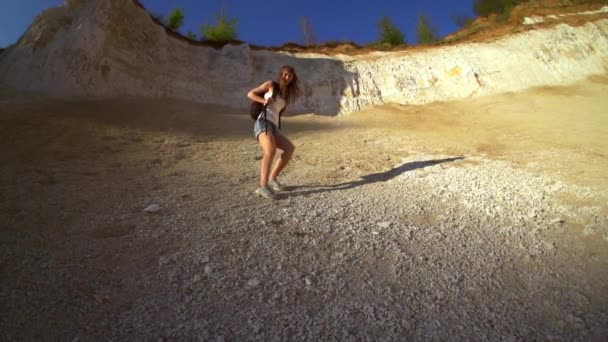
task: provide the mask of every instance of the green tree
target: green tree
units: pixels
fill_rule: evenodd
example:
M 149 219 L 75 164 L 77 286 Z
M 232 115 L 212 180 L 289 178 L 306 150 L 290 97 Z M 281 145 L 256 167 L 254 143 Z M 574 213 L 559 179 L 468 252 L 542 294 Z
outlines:
M 166 21 L 165 24 L 168 28 L 174 31 L 177 31 L 183 24 L 184 20 L 184 16 L 182 12 L 179 8 L 173 8 L 169 13 Z
M 378 43 L 381 47 L 391 47 L 400 45 L 405 44 L 405 36 L 395 25 L 391 23 L 388 17 L 383 16 L 378 23 L 379 34 Z
M 216 21 L 215 25 L 207 24 L 202 24 L 199 28 L 202 39 L 205 40 L 217 42 L 226 42 L 237 39 L 236 29 L 237 23 L 238 23 L 236 19 L 228 19 L 223 10 L 219 16 L 216 16 Z
M 493 13 L 501 15 L 506 16 L 510 13 L 511 9 L 516 5 L 522 1 L 520 0 L 475 0 L 473 4 L 473 9 L 476 15 L 481 16 L 486 16 Z
M 433 43 L 438 41 L 439 39 L 436 28 L 431 25 L 426 17 L 421 13 L 418 18 L 417 31 L 417 38 L 419 44 L 428 44 Z

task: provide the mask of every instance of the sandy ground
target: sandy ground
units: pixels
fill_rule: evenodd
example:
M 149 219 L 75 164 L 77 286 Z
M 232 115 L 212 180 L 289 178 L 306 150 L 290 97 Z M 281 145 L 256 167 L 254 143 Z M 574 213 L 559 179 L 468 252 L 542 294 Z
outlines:
M 600 340 L 608 335 L 608 99 L 608 78 L 597 76 L 571 86 L 533 89 L 526 92 L 421 106 L 384 105 L 345 117 L 331 118 L 309 114 L 287 117 L 283 127 L 298 149 L 282 180 L 291 187 L 274 203 L 254 196 L 260 152 L 251 132 L 252 123 L 244 111 L 179 101 L 128 99 L 89 101 L 61 101 L 3 90 L 0 95 L 0 183 L 1 253 L 0 332 L 3 340 L 132 339 L 385 339 Z M 153 203 L 163 208 L 153 215 L 142 210 Z

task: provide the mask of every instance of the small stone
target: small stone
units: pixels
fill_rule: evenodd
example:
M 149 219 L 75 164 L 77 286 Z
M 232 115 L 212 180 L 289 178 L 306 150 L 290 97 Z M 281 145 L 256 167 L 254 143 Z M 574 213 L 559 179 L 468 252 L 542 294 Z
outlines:
M 212 273 L 212 269 L 210 265 L 208 264 L 204 266 L 204 271 L 206 275 L 210 275 Z
M 387 221 L 382 222 L 378 223 L 378 227 L 385 229 L 390 227 L 391 223 Z
M 196 274 L 193 278 L 192 283 L 197 283 L 201 280 L 201 276 L 198 274 Z
M 162 208 L 157 204 L 152 204 L 144 209 L 144 212 L 150 213 L 154 213 L 159 212 Z
M 312 282 L 309 276 L 306 276 L 304 279 L 307 286 L 313 285 L 312 284 Z
M 202 256 L 201 262 L 204 263 L 208 263 L 210 260 L 209 256 L 204 256 L 203 258 Z
M 251 287 L 257 287 L 260 283 L 260 282 L 257 278 L 253 278 L 249 280 L 247 284 Z

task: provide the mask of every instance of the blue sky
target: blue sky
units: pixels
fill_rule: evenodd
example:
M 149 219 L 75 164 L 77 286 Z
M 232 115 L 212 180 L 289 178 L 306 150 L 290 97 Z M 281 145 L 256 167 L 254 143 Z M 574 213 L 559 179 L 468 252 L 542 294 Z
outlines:
M 223 6 L 228 17 L 237 19 L 237 38 L 256 45 L 277 46 L 287 42 L 302 42 L 300 23 L 301 17 L 306 16 L 310 21 L 318 43 L 330 41 L 353 41 L 359 44 L 365 44 L 375 41 L 378 34 L 377 23 L 384 14 L 405 34 L 407 42 L 415 45 L 417 16 L 421 13 L 425 15 L 442 37 L 458 29 L 452 19 L 454 15 L 472 15 L 472 0 L 309 0 L 305 1 L 275 0 L 252 1 L 248 0 L 141 0 L 142 4 L 152 13 L 161 13 L 166 15 L 171 8 L 180 7 L 185 15 L 185 23 L 180 32 L 192 31 L 198 35 L 200 23 L 214 23 L 214 15 L 219 14 Z M 5 47 L 15 42 L 24 32 L 37 14 L 46 8 L 61 5 L 64 0 L 1 0 L 0 11 L 0 47 Z

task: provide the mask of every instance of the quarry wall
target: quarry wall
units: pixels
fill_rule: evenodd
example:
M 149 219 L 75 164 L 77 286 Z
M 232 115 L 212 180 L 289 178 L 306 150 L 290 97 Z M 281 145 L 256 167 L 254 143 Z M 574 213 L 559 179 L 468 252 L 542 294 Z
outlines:
M 234 107 L 247 107 L 247 90 L 266 80 L 275 78 L 280 66 L 287 64 L 294 66 L 300 79 L 303 96 L 289 111 L 310 112 L 327 115 L 345 114 L 388 102 L 404 104 L 420 104 L 522 90 L 530 87 L 567 84 L 608 70 L 608 19 L 602 19 L 577 27 L 562 24 L 546 29 L 531 30 L 483 43 L 466 43 L 395 52 L 378 52 L 356 56 L 277 52 L 253 49 L 247 45 L 228 45 L 220 49 L 192 44 L 169 35 L 163 27 L 155 23 L 147 12 L 131 0 L 71 0 L 61 7 L 50 9 L 40 14 L 17 43 L 0 53 L 0 85 L 20 90 L 40 92 L 59 97 L 108 97 L 131 96 L 178 98 Z

